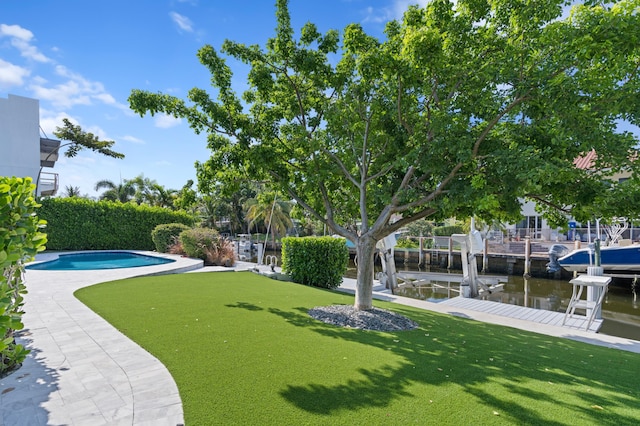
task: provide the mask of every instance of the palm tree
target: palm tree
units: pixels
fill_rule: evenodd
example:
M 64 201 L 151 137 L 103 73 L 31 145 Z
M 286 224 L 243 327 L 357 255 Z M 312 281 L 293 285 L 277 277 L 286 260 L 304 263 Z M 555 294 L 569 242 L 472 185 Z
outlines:
M 159 184 L 154 180 L 145 177 L 142 174 L 128 181 L 134 185 L 135 189 L 135 199 L 138 204 L 147 204 L 153 206 L 175 209 L 174 202 L 177 196 L 177 191 L 172 189 L 167 189 L 163 186 Z
M 178 194 L 177 190 L 165 188 L 165 187 L 161 185 L 156 183 L 151 188 L 152 198 L 151 205 L 153 205 L 174 210 L 176 207 L 174 202 L 177 198 Z
M 65 188 L 63 196 L 66 197 L 79 197 L 81 196 L 80 189 L 78 186 L 71 186 L 69 185 L 65 187 Z
M 100 195 L 99 199 L 102 200 L 118 201 L 124 203 L 126 203 L 132 200 L 136 192 L 134 181 L 125 181 L 119 184 L 115 184 L 114 182 L 107 180 L 102 180 L 96 183 L 95 188 L 96 191 L 106 188 L 107 190 Z
M 249 199 L 245 204 L 246 218 L 249 222 L 249 228 L 259 222 L 262 222 L 265 226 L 271 230 L 273 246 L 275 249 L 275 235 L 285 235 L 287 230 L 293 225 L 290 216 L 292 206 L 290 202 L 278 199 L 277 195 L 274 191 L 260 193 L 256 198 Z

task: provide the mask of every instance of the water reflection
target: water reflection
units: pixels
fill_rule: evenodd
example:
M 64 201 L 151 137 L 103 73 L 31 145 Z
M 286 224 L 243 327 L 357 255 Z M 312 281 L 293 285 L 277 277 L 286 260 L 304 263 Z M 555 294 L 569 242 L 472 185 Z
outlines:
M 524 278 L 520 276 L 508 276 L 503 290 L 489 294 L 485 294 L 479 298 L 486 300 L 539 309 L 560 312 L 565 312 L 572 293 L 572 286 L 568 281 L 536 278 Z M 602 307 L 604 321 L 599 333 L 640 340 L 640 302 L 633 292 L 630 280 L 615 279 L 610 285 Z M 427 300 L 435 302 L 457 296 L 457 283 L 436 282 L 420 288 L 400 288 L 396 290 L 396 294 L 423 300 Z M 410 268 L 402 268 L 408 272 Z M 451 272 L 461 274 L 461 271 Z
M 502 291 L 484 295 L 482 299 L 539 309 L 561 312 L 565 312 L 572 293 L 572 286 L 568 281 L 538 278 L 525 278 L 521 276 L 507 276 L 507 280 Z M 640 340 L 640 299 L 633 293 L 631 280 L 615 279 L 610 285 L 604 301 L 602 311 L 604 320 L 599 333 Z M 396 294 L 417 299 L 437 302 L 459 296 L 459 283 L 453 280 L 451 281 L 436 281 L 424 286 L 400 288 L 395 291 Z M 397 272 L 412 272 L 419 271 L 417 265 L 396 264 Z M 351 278 L 356 278 L 356 267 L 351 261 L 345 276 Z M 429 272 L 441 272 L 461 275 L 462 271 L 449 271 L 445 269 L 429 268 Z M 380 264 L 376 263 L 375 274 L 381 270 Z M 636 292 L 640 294 L 640 284 Z

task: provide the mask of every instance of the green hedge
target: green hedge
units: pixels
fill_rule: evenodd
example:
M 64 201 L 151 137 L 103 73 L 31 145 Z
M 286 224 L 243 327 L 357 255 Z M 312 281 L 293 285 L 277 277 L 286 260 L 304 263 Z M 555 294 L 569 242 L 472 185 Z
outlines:
M 29 351 L 15 341 L 14 331 L 23 329 L 22 317 L 24 300 L 23 296 L 26 292 L 26 287 L 23 280 L 24 274 L 24 264 L 32 260 L 38 252 L 44 250 L 46 241 L 46 235 L 40 231 L 44 226 L 44 222 L 35 215 L 38 205 L 33 196 L 35 188 L 30 178 L 20 178 L 0 176 L 0 377 L 19 366 L 25 358 Z
M 443 226 L 434 228 L 434 235 L 437 236 L 450 236 L 454 234 L 464 234 L 465 232 L 462 226 L 454 225 L 450 225 L 452 226 Z
M 325 237 L 287 237 L 282 239 L 282 270 L 289 275 L 294 282 L 324 288 L 336 288 L 341 284 L 348 265 L 349 255 L 345 240 L 341 238 Z
M 191 227 L 196 219 L 186 213 L 171 211 L 163 208 L 129 203 L 124 204 L 110 201 L 95 201 L 83 198 L 70 197 L 42 199 L 39 216 L 48 222 L 46 230 L 48 238 L 47 250 L 106 250 L 113 249 L 154 250 L 155 246 L 152 240 L 151 233 L 158 225 L 168 223 L 182 223 Z
M 180 233 L 191 228 L 183 223 L 170 223 L 168 224 L 162 224 L 155 227 L 152 232 L 152 238 L 157 252 L 163 253 L 167 253 L 172 245 L 177 244 Z

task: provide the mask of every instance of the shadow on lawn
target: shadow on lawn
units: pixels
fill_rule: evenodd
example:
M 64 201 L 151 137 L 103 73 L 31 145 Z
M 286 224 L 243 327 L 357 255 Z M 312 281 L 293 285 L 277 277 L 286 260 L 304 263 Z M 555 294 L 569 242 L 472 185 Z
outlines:
M 294 326 L 310 328 L 321 335 L 355 342 L 390 351 L 402 359 L 399 365 L 358 369 L 363 378 L 332 386 L 318 383 L 288 387 L 279 393 L 295 406 L 312 413 L 328 415 L 342 411 L 387 406 L 400 397 L 416 397 L 408 391 L 413 384 L 438 385 L 453 385 L 461 388 L 465 394 L 454 398 L 473 398 L 500 414 L 502 420 L 530 424 L 565 424 L 549 422 L 550 413 L 540 413 L 540 401 L 561 412 L 583 413 L 581 418 L 601 425 L 636 424 L 640 418 L 640 410 L 624 415 L 619 412 L 637 405 L 638 388 L 630 385 L 629 377 L 637 377 L 639 372 L 637 355 L 629 353 L 616 353 L 615 360 L 622 360 L 618 365 L 612 365 L 611 350 L 494 325 L 394 305 L 384 307 L 409 317 L 421 325 L 417 330 L 388 333 L 339 328 L 311 319 L 307 313 L 308 308 L 298 307 L 291 310 L 266 309 L 271 313 L 281 317 Z M 264 309 L 250 304 L 239 303 L 232 306 L 249 310 Z M 419 400 L 417 404 L 429 405 L 428 401 Z M 542 390 L 548 384 L 549 392 Z

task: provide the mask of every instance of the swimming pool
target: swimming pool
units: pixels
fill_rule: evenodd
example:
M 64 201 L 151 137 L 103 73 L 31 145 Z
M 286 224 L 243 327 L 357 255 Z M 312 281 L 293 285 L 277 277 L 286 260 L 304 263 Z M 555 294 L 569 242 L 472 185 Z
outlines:
M 37 270 L 92 270 L 107 269 L 130 268 L 157 265 L 175 262 L 176 260 L 151 256 L 131 252 L 117 251 L 97 251 L 95 252 L 86 252 L 66 254 L 61 254 L 57 259 L 30 265 L 26 265 L 26 269 Z

